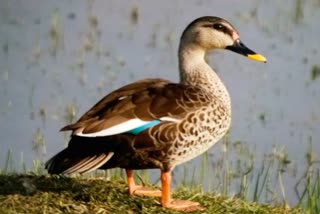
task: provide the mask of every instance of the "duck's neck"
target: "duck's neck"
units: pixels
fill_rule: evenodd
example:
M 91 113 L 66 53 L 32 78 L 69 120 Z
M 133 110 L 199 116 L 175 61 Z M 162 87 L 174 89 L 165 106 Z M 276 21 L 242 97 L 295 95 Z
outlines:
M 206 51 L 196 46 L 189 45 L 185 45 L 181 44 L 179 48 L 179 62 L 180 78 L 180 82 L 184 84 L 191 85 L 202 88 L 204 90 L 212 94 L 223 102 L 230 113 L 231 113 L 231 105 L 229 93 L 221 80 L 218 76 L 216 72 L 211 68 L 205 60 Z

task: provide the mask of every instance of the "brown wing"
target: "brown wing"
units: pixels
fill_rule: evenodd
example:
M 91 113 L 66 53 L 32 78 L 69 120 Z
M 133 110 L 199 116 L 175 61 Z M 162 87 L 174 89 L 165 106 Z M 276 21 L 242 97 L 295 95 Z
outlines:
M 200 108 L 209 99 L 204 99 L 205 95 L 201 93 L 200 89 L 190 86 L 179 84 L 170 83 L 169 81 L 160 79 L 145 79 L 125 86 L 113 92 L 106 96 L 95 105 L 76 122 L 61 129 L 61 131 L 72 130 L 74 133 L 81 132 L 85 134 L 95 133 L 132 119 L 137 118 L 144 121 L 150 121 L 164 117 L 170 117 L 176 119 L 180 119 L 184 117 L 187 112 Z

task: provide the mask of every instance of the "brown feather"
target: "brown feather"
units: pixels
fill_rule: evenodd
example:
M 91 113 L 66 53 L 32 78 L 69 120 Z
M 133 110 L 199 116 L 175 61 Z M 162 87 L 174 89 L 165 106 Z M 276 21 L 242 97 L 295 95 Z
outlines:
M 131 119 L 138 118 L 145 121 L 149 121 L 163 117 L 172 117 L 178 119 L 183 118 L 189 111 L 196 110 L 203 104 L 199 94 L 204 93 L 200 89 L 193 86 L 188 86 L 180 84 L 169 83 L 168 81 L 159 79 L 145 79 L 125 86 L 113 92 L 102 99 L 80 118 L 78 122 L 67 126 L 62 129 L 62 131 L 71 130 L 75 133 L 82 131 L 85 134 L 94 133 L 124 122 Z

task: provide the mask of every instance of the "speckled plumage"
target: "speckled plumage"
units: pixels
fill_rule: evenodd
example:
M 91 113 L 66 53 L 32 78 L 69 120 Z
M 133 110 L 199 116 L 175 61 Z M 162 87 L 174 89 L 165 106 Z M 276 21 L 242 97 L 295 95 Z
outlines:
M 239 35 L 232 25 L 225 20 L 217 17 L 202 17 L 190 23 L 182 35 L 178 54 L 179 61 L 180 83 L 174 83 L 161 79 L 147 79 L 135 82 L 121 88 L 109 94 L 96 104 L 75 123 L 64 127 L 62 131 L 72 130 L 71 139 L 67 148 L 56 155 L 45 164 L 49 173 L 63 173 L 84 172 L 99 168 L 105 169 L 119 167 L 127 170 L 129 193 L 133 194 L 134 184 L 131 169 L 142 169 L 159 168 L 162 172 L 161 178 L 163 187 L 161 203 L 165 207 L 182 210 L 184 206 L 190 207 L 196 204 L 184 203 L 173 204 L 169 196 L 170 173 L 176 165 L 190 160 L 204 152 L 220 140 L 230 127 L 231 119 L 231 104 L 228 91 L 218 76 L 205 60 L 206 53 L 213 49 L 228 49 L 259 61 L 265 61 L 265 58 L 251 51 L 240 42 Z
M 132 114 L 136 117 L 152 120 L 152 119 L 175 115 L 176 121 L 166 121 L 147 129 L 136 135 L 126 133 L 103 137 L 81 137 L 74 134 L 69 144 L 70 149 L 75 147 L 78 151 L 76 153 L 80 160 L 81 154 L 87 155 L 87 147 L 93 147 L 92 155 L 98 152 L 103 151 L 102 154 L 109 152 L 114 152 L 113 157 L 100 168 L 112 168 L 117 167 L 135 169 L 159 168 L 166 171 L 171 169 L 178 164 L 185 162 L 195 157 L 205 151 L 224 135 L 230 124 L 230 115 L 223 103 L 213 95 L 196 87 L 186 85 L 170 83 L 167 81 L 159 79 L 148 79 L 140 83 L 150 82 L 150 85 L 144 89 L 145 93 L 137 92 L 132 95 L 126 90 L 127 97 L 119 100 L 119 97 L 123 97 L 121 90 L 119 94 L 111 99 L 105 98 L 96 105 L 94 111 L 90 111 L 86 114 L 76 123 L 63 128 L 63 130 L 74 130 L 75 134 L 79 129 L 83 132 L 90 132 L 94 130 L 106 128 L 111 125 L 105 125 L 103 118 L 95 116 L 104 112 L 106 118 L 108 116 L 107 111 L 111 108 L 116 109 L 120 106 L 128 106 L 129 111 L 124 111 L 122 115 L 118 114 L 109 118 L 113 118 L 120 115 L 122 119 L 128 114 Z M 147 106 L 148 112 L 141 111 L 141 106 Z M 104 150 L 97 149 L 95 152 L 94 148 L 105 148 Z M 68 159 L 72 166 L 73 159 Z M 68 165 L 68 160 L 63 163 Z

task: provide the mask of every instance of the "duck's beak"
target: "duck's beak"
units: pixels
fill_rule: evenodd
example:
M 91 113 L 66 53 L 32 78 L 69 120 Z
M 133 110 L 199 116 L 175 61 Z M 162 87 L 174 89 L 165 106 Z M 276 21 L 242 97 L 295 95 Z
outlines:
M 241 54 L 253 60 L 264 62 L 266 63 L 267 61 L 265 57 L 261 55 L 254 52 L 247 47 L 238 39 L 230 46 L 227 46 L 226 49 L 230 50 L 237 53 Z

